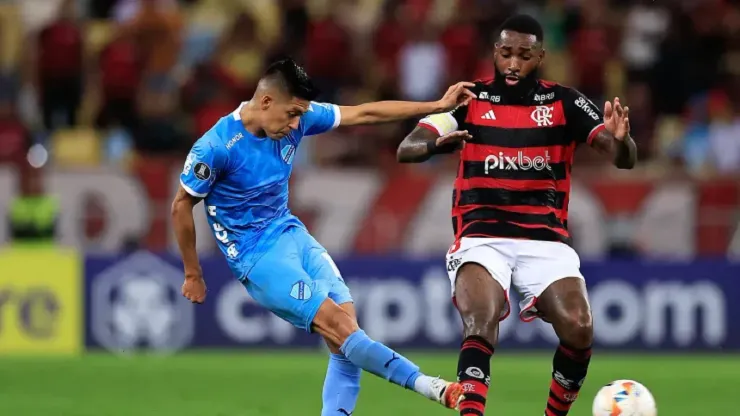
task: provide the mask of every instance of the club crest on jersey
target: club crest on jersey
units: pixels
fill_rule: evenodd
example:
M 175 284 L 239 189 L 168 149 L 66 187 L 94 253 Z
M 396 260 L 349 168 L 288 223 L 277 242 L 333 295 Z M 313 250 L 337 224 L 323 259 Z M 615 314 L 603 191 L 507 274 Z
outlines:
M 553 107 L 547 106 L 537 106 L 533 111 L 530 116 L 532 120 L 536 123 L 538 127 L 552 126 L 554 124 L 552 119 L 553 117 Z
M 290 294 L 291 297 L 298 300 L 306 300 L 311 298 L 312 292 L 309 286 L 303 281 L 299 281 L 293 285 Z
M 281 150 L 281 154 L 282 158 L 286 164 L 291 164 L 293 160 L 295 153 L 296 149 L 294 145 L 286 145 L 288 146 L 284 146 Z

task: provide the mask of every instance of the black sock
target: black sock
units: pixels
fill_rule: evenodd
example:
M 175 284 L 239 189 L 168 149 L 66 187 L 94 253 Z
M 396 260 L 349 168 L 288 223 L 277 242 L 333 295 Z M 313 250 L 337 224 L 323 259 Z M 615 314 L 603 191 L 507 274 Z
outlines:
M 561 344 L 556 351 L 553 361 L 553 368 L 551 385 L 545 415 L 548 416 L 566 416 L 577 397 L 586 376 L 591 356 L 591 349 L 589 348 L 584 350 L 574 349 Z
M 494 348 L 488 341 L 481 337 L 477 336 L 469 336 L 464 341 L 461 348 L 458 364 L 458 380 L 463 387 L 463 393 L 465 397 L 460 405 L 460 415 L 465 415 L 484 416 L 485 408 L 487 394 L 490 383 L 490 360 L 494 352 Z

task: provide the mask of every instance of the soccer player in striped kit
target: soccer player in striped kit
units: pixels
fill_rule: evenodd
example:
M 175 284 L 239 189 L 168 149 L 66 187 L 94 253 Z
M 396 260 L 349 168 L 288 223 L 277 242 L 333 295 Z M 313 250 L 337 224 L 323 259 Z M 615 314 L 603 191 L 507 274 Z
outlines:
M 510 312 L 509 289 L 512 285 L 522 296 L 520 318 L 527 322 L 539 317 L 552 324 L 560 341 L 553 360 L 552 380 L 545 410 L 545 416 L 566 416 L 576 398 L 587 374 L 593 339 L 592 318 L 579 256 L 571 247 L 571 237 L 567 227 L 571 172 L 575 149 L 580 144 L 586 144 L 609 156 L 617 168 L 630 169 L 636 164 L 636 146 L 629 134 L 629 109 L 621 105 L 618 98 L 605 104 L 603 114 L 591 101 L 574 89 L 539 79 L 538 70 L 545 57 L 542 27 L 533 17 L 517 14 L 502 24 L 494 54 L 496 73 L 493 79 L 476 82 L 472 90 L 477 99 L 450 112 L 426 117 L 398 148 L 398 160 L 403 163 L 423 162 L 435 154 L 462 149 L 453 198 L 452 218 L 455 240 L 447 255 L 447 267 L 452 286 L 453 300 L 463 320 L 464 336 L 458 363 L 458 377 L 466 394 L 460 406 L 460 415 L 483 416 L 491 374 L 490 361 L 497 341 L 499 324 Z

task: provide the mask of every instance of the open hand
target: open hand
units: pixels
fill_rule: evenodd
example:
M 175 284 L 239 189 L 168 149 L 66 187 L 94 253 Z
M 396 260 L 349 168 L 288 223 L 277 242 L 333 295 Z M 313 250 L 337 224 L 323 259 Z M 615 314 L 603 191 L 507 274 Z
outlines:
M 185 280 L 182 286 L 182 295 L 189 300 L 194 303 L 202 304 L 204 302 L 206 295 L 206 285 L 201 273 L 186 273 Z
M 607 130 L 614 135 L 617 140 L 623 140 L 630 133 L 629 114 L 629 107 L 622 107 L 622 106 L 618 97 L 616 97 L 613 103 L 608 101 L 605 103 L 604 112 L 604 124 Z
M 460 106 L 467 105 L 472 99 L 476 97 L 468 88 L 472 88 L 476 84 L 469 82 L 460 82 L 449 87 L 446 93 L 438 102 L 441 112 L 451 111 Z

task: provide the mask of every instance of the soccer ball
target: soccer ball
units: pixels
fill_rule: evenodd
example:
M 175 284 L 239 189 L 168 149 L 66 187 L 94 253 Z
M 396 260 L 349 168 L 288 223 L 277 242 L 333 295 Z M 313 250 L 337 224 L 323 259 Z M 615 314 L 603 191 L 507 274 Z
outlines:
M 597 394 L 593 404 L 592 412 L 594 416 L 657 416 L 657 411 L 656 404 L 654 398 L 648 389 L 643 385 L 635 381 L 629 380 L 617 380 L 601 388 Z

